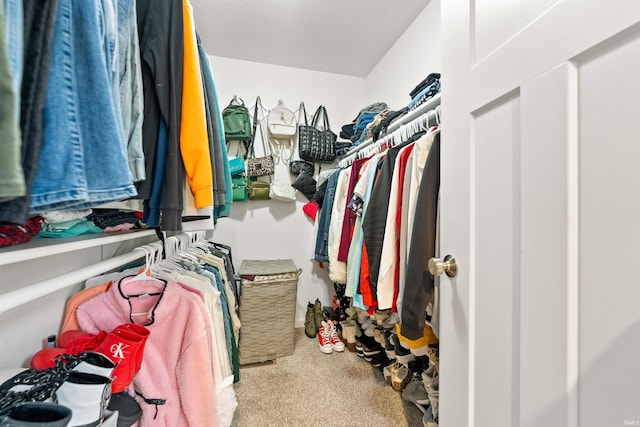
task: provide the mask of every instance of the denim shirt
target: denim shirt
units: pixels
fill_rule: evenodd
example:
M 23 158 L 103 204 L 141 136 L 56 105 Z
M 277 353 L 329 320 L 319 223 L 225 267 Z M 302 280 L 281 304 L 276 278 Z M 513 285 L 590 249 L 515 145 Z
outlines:
M 315 262 L 326 262 L 329 260 L 328 255 L 328 242 L 329 226 L 331 218 L 331 213 L 336 191 L 339 174 L 342 170 L 337 170 L 329 177 L 326 189 L 319 220 L 314 259 Z
M 21 163 L 21 141 L 18 123 L 20 108 L 20 78 L 22 59 L 22 22 L 16 19 L 21 17 L 22 3 L 13 0 L 5 1 L 4 5 L 0 2 L 0 96 L 1 101 L 0 106 L 0 201 L 26 195 L 25 179 Z M 18 17 L 16 11 L 20 12 Z M 16 26 L 15 22 L 21 24 Z
M 51 51 L 51 62 L 44 114 L 44 130 L 41 150 L 32 191 L 31 212 L 62 209 L 83 209 L 100 204 L 126 199 L 135 196 L 136 192 L 127 163 L 126 149 L 119 111 L 114 102 L 111 67 L 107 60 L 112 56 L 105 47 L 109 45 L 110 35 L 101 36 L 99 29 L 109 30 L 107 18 L 101 2 L 80 2 L 69 0 L 60 0 L 58 10 Z
M 142 83 L 142 76 L 135 0 L 117 0 L 118 46 L 118 82 L 120 98 L 120 106 L 122 118 L 124 135 L 127 142 L 127 149 L 128 163 L 134 181 L 146 180 L 144 156 L 142 142 L 142 130 L 144 103 Z

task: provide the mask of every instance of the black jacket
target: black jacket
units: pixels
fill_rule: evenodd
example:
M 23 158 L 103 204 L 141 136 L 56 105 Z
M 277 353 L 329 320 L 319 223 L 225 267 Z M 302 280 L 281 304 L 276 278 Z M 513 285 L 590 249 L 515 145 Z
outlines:
M 395 161 L 401 149 L 423 136 L 425 132 L 421 132 L 414 135 L 408 140 L 390 149 L 382 162 L 380 172 L 372 190 L 363 224 L 364 242 L 367 251 L 369 266 L 371 288 L 373 295 L 377 295 L 377 284 L 382 254 L 382 248 L 384 239 L 387 216 L 388 212 L 392 178 L 395 165 Z
M 138 198 L 148 199 L 151 193 L 152 186 L 161 185 L 163 190 L 160 205 L 162 213 L 162 228 L 166 230 L 181 230 L 181 218 L 183 205 L 184 169 L 180 152 L 180 125 L 181 121 L 184 41 L 183 32 L 183 5 L 181 0 L 136 0 L 144 96 L 143 148 L 145 156 L 145 167 L 147 180 L 138 185 Z M 168 130 L 168 146 L 166 162 L 166 170 L 163 182 L 153 182 L 150 178 L 153 174 L 159 125 L 161 116 L 165 120 Z
M 423 335 L 426 317 L 426 309 L 432 297 L 434 285 L 434 278 L 427 270 L 428 259 L 435 256 L 436 221 L 440 178 L 440 133 L 435 136 L 429 152 L 422 178 L 416 204 L 416 210 L 413 229 L 410 239 L 410 248 L 407 261 L 401 320 L 401 334 L 411 340 L 420 339 Z

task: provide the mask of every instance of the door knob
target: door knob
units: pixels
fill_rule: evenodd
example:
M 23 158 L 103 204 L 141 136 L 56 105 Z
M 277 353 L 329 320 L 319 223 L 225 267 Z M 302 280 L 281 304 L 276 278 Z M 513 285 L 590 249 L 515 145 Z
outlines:
M 428 264 L 428 270 L 434 277 L 442 275 L 444 272 L 449 277 L 455 277 L 457 274 L 457 265 L 455 259 L 450 255 L 446 255 L 443 261 L 441 258 L 433 258 L 429 259 Z

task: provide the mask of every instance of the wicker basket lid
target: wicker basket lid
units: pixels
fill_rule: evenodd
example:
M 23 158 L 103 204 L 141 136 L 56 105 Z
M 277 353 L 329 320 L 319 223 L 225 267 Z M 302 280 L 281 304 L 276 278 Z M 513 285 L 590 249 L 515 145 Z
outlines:
M 243 260 L 240 267 L 239 272 L 240 275 L 272 275 L 285 273 L 298 272 L 298 269 L 292 259 L 279 259 L 277 260 Z

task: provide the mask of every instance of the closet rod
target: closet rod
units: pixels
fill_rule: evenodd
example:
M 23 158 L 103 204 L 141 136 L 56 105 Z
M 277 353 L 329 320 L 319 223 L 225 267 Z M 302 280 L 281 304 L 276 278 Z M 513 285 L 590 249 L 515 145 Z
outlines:
M 117 268 L 128 263 L 144 258 L 144 253 L 135 250 L 129 253 L 111 258 L 97 263 L 41 282 L 8 292 L 0 294 L 0 315 L 8 311 L 71 286 L 85 281 L 90 278 L 104 273 Z
M 390 134 L 401 126 L 410 122 L 434 109 L 440 105 L 441 91 L 434 95 L 434 96 L 406 114 L 391 123 L 388 127 L 386 134 Z M 369 138 L 357 146 L 346 153 L 340 160 L 344 160 L 357 153 L 368 146 L 374 143 L 373 139 Z

